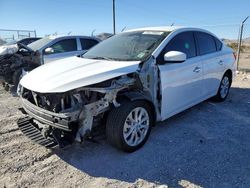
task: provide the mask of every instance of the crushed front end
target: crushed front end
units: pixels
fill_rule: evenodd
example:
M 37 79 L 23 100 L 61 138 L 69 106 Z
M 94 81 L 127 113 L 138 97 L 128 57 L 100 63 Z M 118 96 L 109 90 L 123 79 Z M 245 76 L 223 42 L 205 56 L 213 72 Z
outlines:
M 12 54 L 8 54 L 2 55 L 0 57 L 0 79 L 1 81 L 6 83 L 7 84 L 17 84 L 16 81 L 17 79 L 19 82 L 19 77 L 23 70 L 24 71 L 28 71 L 32 70 L 37 67 L 41 64 L 41 57 L 39 52 L 35 52 L 30 50 L 31 49 L 26 49 L 24 45 L 18 45 L 19 48 L 17 52 Z
M 48 144 L 48 142 L 53 142 L 62 147 L 75 141 L 81 142 L 86 138 L 90 136 L 93 128 L 101 124 L 103 118 L 111 106 L 120 106 L 116 99 L 118 94 L 119 93 L 127 90 L 134 85 L 135 81 L 134 79 L 126 76 L 122 76 L 117 79 L 106 81 L 102 83 L 84 87 L 63 93 L 41 93 L 35 92 L 20 86 L 19 90 L 24 112 L 28 115 L 22 122 L 17 124 L 23 132 L 34 141 L 38 143 L 49 147 L 54 144 Z M 25 125 L 28 131 L 30 129 L 35 129 L 33 138 L 29 131 L 27 132 L 21 127 Z M 44 141 L 41 143 L 37 142 L 36 137 Z

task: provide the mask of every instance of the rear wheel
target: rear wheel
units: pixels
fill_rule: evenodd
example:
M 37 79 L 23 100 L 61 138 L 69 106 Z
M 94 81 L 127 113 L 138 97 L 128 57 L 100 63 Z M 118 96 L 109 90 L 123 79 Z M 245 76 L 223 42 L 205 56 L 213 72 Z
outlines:
M 230 75 L 226 73 L 223 77 L 220 84 L 218 91 L 215 97 L 215 98 L 218 102 L 222 102 L 226 100 L 227 96 L 228 96 L 231 85 L 231 81 L 232 83 Z
M 119 107 L 114 109 L 109 113 L 107 121 L 106 132 L 107 138 L 109 143 L 117 148 L 127 152 L 131 152 L 135 151 L 144 145 L 148 138 L 150 133 L 151 127 L 153 123 L 153 118 L 151 106 L 145 101 L 131 101 L 123 104 Z

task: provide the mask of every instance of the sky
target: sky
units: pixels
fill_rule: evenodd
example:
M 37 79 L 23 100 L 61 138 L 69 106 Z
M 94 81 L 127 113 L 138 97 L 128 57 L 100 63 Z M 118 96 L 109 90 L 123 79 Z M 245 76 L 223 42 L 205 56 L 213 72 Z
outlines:
M 241 22 L 245 17 L 250 16 L 250 0 L 116 0 L 116 18 L 117 32 L 120 32 L 123 28 L 128 29 L 151 26 L 165 26 L 173 24 L 179 26 L 191 26 L 204 28 L 213 32 L 221 38 L 238 39 L 239 26 Z M 59 34 L 67 34 L 71 31 L 71 34 L 90 35 L 94 30 L 94 34 L 98 34 L 104 32 L 113 32 L 112 19 L 112 0 L 0 0 L 0 29 L 20 29 L 35 30 L 39 36 L 43 36 L 47 34 L 52 34 L 56 32 Z M 245 26 L 243 37 L 250 37 L 250 17 Z

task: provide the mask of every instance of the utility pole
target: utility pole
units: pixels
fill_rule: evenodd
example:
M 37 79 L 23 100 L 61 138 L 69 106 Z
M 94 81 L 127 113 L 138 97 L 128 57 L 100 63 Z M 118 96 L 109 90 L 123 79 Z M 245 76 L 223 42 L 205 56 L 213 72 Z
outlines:
M 113 33 L 115 36 L 116 32 L 116 26 L 115 13 L 115 0 L 113 0 Z
M 94 31 L 95 33 L 96 29 L 94 29 L 91 34 L 92 38 L 94 35 Z
M 240 29 L 238 46 L 237 57 L 236 61 L 237 69 L 238 71 L 239 67 L 239 62 L 241 49 L 242 39 L 243 31 L 244 27 L 244 23 L 246 22 L 249 17 L 250 16 L 247 17 L 241 22 Z

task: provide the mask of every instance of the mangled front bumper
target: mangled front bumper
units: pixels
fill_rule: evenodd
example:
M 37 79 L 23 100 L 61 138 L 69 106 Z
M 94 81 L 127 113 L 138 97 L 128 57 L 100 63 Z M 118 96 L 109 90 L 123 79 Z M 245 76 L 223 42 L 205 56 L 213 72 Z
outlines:
M 99 88 L 95 87 L 86 87 L 77 89 L 67 94 L 61 94 L 57 96 L 56 94 L 51 94 L 52 98 L 49 98 L 49 96 L 44 96 L 31 91 L 24 88 L 20 85 L 18 90 L 21 98 L 22 104 L 24 110 L 41 131 L 45 131 L 47 137 L 52 135 L 52 137 L 56 139 L 60 146 L 65 144 L 59 140 L 65 139 L 66 134 L 75 140 L 73 141 L 82 142 L 84 138 L 88 137 L 91 133 L 93 126 L 99 124 L 99 119 L 103 117 L 104 113 L 109 110 L 111 106 L 118 107 L 120 104 L 116 100 L 118 92 L 128 88 L 134 84 L 135 80 L 131 78 L 124 77 L 112 82 L 110 87 Z M 96 98 L 89 98 L 87 104 L 85 101 L 87 100 L 85 96 L 90 95 L 89 91 Z M 56 105 L 62 106 L 56 110 Z M 54 106 L 50 104 L 57 104 Z
M 78 119 L 81 111 L 80 107 L 78 108 L 72 109 L 72 112 L 60 113 L 54 113 L 50 111 L 46 110 L 35 105 L 28 101 L 28 100 L 21 98 L 23 107 L 26 113 L 31 117 L 35 119 L 44 124 L 66 131 L 71 131 L 72 129 L 71 125 L 78 121 Z

